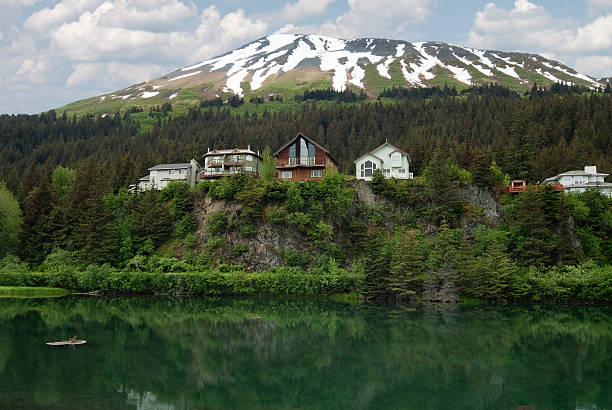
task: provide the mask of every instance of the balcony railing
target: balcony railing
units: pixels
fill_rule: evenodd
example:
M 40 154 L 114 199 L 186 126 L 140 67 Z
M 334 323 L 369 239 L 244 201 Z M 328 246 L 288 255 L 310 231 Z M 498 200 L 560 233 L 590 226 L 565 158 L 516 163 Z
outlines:
M 212 178 L 216 178 L 224 176 L 229 176 L 237 174 L 242 171 L 238 170 L 234 170 L 226 169 L 224 171 L 220 170 L 205 169 L 207 170 L 201 171 L 199 175 L 200 179 Z M 244 171 L 244 174 L 250 176 L 258 176 L 258 173 L 255 171 Z
M 278 159 L 277 164 L 278 167 L 283 167 L 304 166 L 325 166 L 325 159 L 318 159 L 314 157 L 297 157 L 299 158 Z

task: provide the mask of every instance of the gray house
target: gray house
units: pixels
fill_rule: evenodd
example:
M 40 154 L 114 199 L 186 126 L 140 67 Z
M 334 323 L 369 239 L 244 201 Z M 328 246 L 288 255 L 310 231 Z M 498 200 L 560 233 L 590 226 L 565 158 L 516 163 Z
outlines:
M 138 186 L 139 191 L 150 189 L 155 189 L 162 190 L 172 181 L 182 181 L 186 182 L 192 187 L 194 186 L 197 180 L 197 171 L 199 168 L 199 164 L 193 159 L 188 163 L 160 164 L 149 168 L 149 174 L 140 178 Z
M 251 151 L 250 146 L 246 149 L 226 149 L 209 151 L 203 156 L 204 166 L 199 171 L 199 180 L 208 179 L 213 179 L 236 174 L 243 171 L 247 175 L 258 177 L 263 165 L 262 159 L 258 152 Z
M 608 174 L 604 173 L 598 173 L 596 166 L 585 166 L 583 170 L 571 170 L 546 179 L 542 182 L 545 184 L 552 184 L 554 183 L 563 185 L 564 191 L 567 192 L 583 192 L 588 189 L 593 189 L 598 191 L 607 196 L 612 197 L 612 184 L 604 181 Z

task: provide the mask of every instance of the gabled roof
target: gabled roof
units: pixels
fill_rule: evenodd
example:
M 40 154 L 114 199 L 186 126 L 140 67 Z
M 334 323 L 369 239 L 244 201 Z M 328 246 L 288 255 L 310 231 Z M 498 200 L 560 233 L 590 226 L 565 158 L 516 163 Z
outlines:
M 407 156 L 409 163 L 411 160 L 409 154 L 403 150 L 391 144 L 386 141 L 386 142 L 382 144 L 374 149 L 364 154 L 357 158 L 354 162 L 355 163 L 364 157 L 368 155 L 372 155 L 375 156 L 373 153 L 384 146 L 387 145 L 393 148 L 394 150 L 390 153 L 398 152 L 402 154 Z
M 302 137 L 314 145 L 320 148 L 321 149 L 328 155 L 337 163 L 337 161 L 333 155 L 325 148 L 300 132 L 298 132 L 298 133 L 295 137 L 285 144 L 278 149 L 273 155 L 276 156 L 283 150 L 290 145 L 300 137 Z
M 203 155 L 203 157 L 213 156 L 218 155 L 226 155 L 243 154 L 252 155 L 261 158 L 261 156 L 255 152 L 249 149 L 223 149 L 219 150 L 214 150 L 210 151 Z
M 147 169 L 150 170 L 160 170 L 179 169 L 183 169 L 190 168 L 192 164 L 188 163 L 176 163 L 172 164 L 159 164 L 153 167 Z

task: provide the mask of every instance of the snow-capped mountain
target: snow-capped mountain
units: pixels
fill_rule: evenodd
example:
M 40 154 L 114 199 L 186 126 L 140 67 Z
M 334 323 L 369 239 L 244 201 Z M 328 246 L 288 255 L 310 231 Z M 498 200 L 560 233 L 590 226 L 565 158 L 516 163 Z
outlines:
M 366 38 L 347 40 L 317 35 L 276 34 L 265 37 L 222 55 L 175 71 L 152 81 L 132 86 L 112 94 L 96 97 L 98 103 L 121 99 L 127 103 L 132 100 L 184 101 L 221 96 L 225 93 L 264 96 L 303 92 L 307 88 L 332 88 L 339 91 L 347 87 L 364 90 L 369 96 L 374 96 L 384 89 L 393 86 L 407 86 L 422 87 L 445 84 L 458 87 L 492 83 L 503 84 L 515 90 L 527 90 L 535 83 L 541 86 L 556 82 L 563 82 L 595 88 L 603 87 L 601 83 L 562 64 L 535 54 L 483 50 L 436 42 L 411 42 L 396 40 Z

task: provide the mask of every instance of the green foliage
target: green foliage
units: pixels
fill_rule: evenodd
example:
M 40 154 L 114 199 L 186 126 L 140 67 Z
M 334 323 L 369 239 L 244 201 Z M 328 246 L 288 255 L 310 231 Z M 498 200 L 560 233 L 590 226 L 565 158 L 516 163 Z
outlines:
M 225 244 L 225 240 L 223 237 L 215 236 L 210 236 L 206 244 L 206 248 L 211 251 L 214 251 L 224 246 Z
M 58 199 L 62 200 L 70 189 L 76 180 L 76 171 L 69 168 L 65 168 L 60 165 L 58 165 L 53 171 L 51 175 L 51 187 Z
M 261 205 L 264 195 L 265 188 L 259 183 L 259 180 L 253 178 L 249 178 L 243 189 L 236 194 L 236 200 L 240 202 L 242 205 L 240 212 L 240 231 L 243 236 L 247 237 L 256 235 L 257 230 L 257 222 L 261 216 L 262 209 Z
M 263 167 L 260 173 L 260 177 L 265 181 L 272 181 L 276 179 L 277 170 L 276 169 L 276 158 L 271 155 L 270 148 L 269 146 L 266 146 L 264 150 L 262 155 Z
M 139 195 L 139 200 L 132 215 L 131 228 L 133 235 L 135 245 L 140 249 L 144 249 L 147 242 L 150 241 L 154 247 L 157 247 L 166 241 L 170 236 L 171 220 L 166 204 L 162 201 L 160 193 L 155 190 L 149 190 Z
M 242 267 L 221 266 L 217 269 L 204 271 L 176 273 L 161 273 L 181 268 L 173 258 L 158 258 L 153 265 L 157 272 L 122 271 L 108 266 L 89 266 L 83 272 L 71 267 L 61 266 L 51 271 L 40 273 L 31 272 L 23 274 L 0 272 L 0 286 L 51 286 L 84 291 L 101 290 L 126 293 L 187 293 L 205 295 L 295 295 L 310 296 L 352 292 L 356 287 L 357 278 L 342 269 L 334 267 L 333 272 L 325 274 L 304 272 L 298 268 L 276 268 L 262 273 L 246 273 Z
M 195 228 L 195 224 L 194 217 L 192 213 L 188 213 L 183 215 L 177 222 L 175 228 L 175 232 L 177 237 L 182 238 L 186 237 L 186 235 L 191 234 Z
M 206 228 L 208 232 L 214 235 L 218 235 L 224 233 L 227 228 L 228 223 L 227 222 L 227 215 L 223 212 L 217 212 L 210 215 L 207 219 Z
M 287 217 L 287 212 L 285 206 L 271 205 L 266 208 L 266 217 L 268 221 L 273 224 L 281 224 L 285 222 Z
M 210 182 L 209 193 L 212 198 L 218 199 L 231 200 L 235 199 L 236 194 L 241 191 L 248 181 L 248 177 L 243 173 L 239 173 Z
M 234 246 L 231 253 L 233 257 L 234 256 L 239 256 L 246 252 L 248 252 L 249 249 L 247 244 L 239 243 Z
M 197 244 L 198 239 L 196 235 L 192 233 L 188 233 L 185 235 L 184 242 L 186 247 L 190 249 L 193 249 Z
M 285 249 L 283 252 L 284 261 L 287 266 L 294 267 L 304 267 L 308 265 L 310 261 L 309 255 L 303 254 L 294 249 Z
M 19 204 L 7 187 L 5 183 L 0 181 L 0 258 L 12 253 L 16 252 L 19 242 L 19 235 L 21 231 L 22 215 Z
M 29 265 L 25 262 L 20 261 L 18 257 L 14 256 L 6 256 L 0 260 L 0 272 L 11 273 L 28 273 L 30 270 Z
M 381 233 L 370 240 L 366 254 L 364 275 L 360 282 L 359 289 L 360 294 L 368 300 L 378 300 L 387 298 L 389 291 L 387 285 L 387 280 L 390 276 L 391 260 L 393 252 L 393 243 L 385 234 Z
M 76 266 L 75 253 L 59 248 L 48 255 L 40 266 L 41 270 L 48 271 L 53 270 L 61 266 Z
M 169 213 L 173 220 L 178 220 L 187 214 L 191 213 L 193 209 L 193 201 L 191 189 L 188 183 L 181 181 L 171 181 L 161 192 L 161 200 L 165 202 Z

